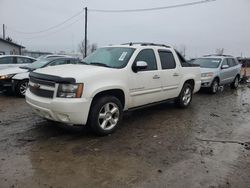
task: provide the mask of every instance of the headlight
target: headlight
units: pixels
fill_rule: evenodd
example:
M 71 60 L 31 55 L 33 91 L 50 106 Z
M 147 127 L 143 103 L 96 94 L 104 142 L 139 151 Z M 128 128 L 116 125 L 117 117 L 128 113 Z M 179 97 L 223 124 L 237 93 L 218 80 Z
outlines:
M 6 75 L 0 75 L 0 80 L 3 80 L 12 78 L 15 74 L 10 74 Z
M 83 90 L 83 84 L 81 83 L 79 84 L 59 84 L 59 85 L 57 93 L 57 97 L 62 98 L 81 98 Z
M 214 73 L 210 72 L 208 73 L 203 73 L 202 72 L 201 77 L 213 77 Z

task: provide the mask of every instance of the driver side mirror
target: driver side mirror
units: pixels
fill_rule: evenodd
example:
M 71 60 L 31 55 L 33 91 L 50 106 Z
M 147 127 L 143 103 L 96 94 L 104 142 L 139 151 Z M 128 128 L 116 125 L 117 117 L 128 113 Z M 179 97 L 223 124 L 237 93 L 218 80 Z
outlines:
M 132 66 L 132 70 L 136 73 L 141 70 L 143 70 L 147 68 L 148 66 L 147 62 L 143 61 L 138 61 Z
M 225 69 L 229 68 L 229 65 L 222 65 L 221 69 Z

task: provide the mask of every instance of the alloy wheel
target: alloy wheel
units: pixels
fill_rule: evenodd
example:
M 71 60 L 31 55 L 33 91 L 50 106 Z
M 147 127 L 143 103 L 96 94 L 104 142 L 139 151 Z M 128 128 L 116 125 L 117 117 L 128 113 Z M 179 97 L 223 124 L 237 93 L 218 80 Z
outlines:
M 120 114 L 118 106 L 114 103 L 106 103 L 101 109 L 99 112 L 98 122 L 100 127 L 104 130 L 110 130 L 114 128 L 117 124 L 119 120 L 119 116 Z

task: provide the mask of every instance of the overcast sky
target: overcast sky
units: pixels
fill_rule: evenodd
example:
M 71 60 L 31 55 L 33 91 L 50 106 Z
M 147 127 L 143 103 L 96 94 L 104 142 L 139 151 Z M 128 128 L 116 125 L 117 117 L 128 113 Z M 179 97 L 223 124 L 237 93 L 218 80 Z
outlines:
M 113 44 L 118 44 L 133 41 L 143 41 L 169 44 L 179 48 L 186 45 L 186 52 L 188 57 L 197 57 L 206 54 L 214 53 L 217 48 L 225 48 L 225 53 L 237 56 L 250 56 L 250 0 L 218 0 L 214 2 L 187 7 L 148 12 L 132 13 L 105 13 L 89 12 L 88 36 L 91 43 L 97 43 L 99 47 L 104 45 Z M 137 9 L 173 5 L 197 1 L 199 0 L 111 0 L 69 0 L 0 0 L 0 24 L 6 24 L 6 35 L 25 46 L 28 50 L 57 51 L 69 51 L 78 50 L 78 44 L 84 37 L 84 25 L 83 14 L 75 18 L 58 28 L 47 32 L 36 34 L 23 34 L 16 31 L 29 32 L 34 32 L 43 30 L 55 25 L 65 20 L 80 11 L 86 6 L 91 9 Z

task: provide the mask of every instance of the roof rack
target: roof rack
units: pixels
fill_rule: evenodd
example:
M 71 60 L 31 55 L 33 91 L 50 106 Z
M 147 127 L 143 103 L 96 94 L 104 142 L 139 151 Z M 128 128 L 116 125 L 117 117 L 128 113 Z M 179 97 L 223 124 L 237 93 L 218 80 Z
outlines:
M 209 55 L 204 55 L 203 57 L 215 56 L 228 57 L 234 57 L 231 55 L 223 55 L 215 54 L 211 54 Z
M 164 44 L 149 43 L 143 42 L 131 42 L 129 43 L 125 43 L 120 45 L 128 45 L 132 46 L 134 45 L 149 46 L 159 46 L 169 48 L 171 47 Z

